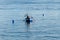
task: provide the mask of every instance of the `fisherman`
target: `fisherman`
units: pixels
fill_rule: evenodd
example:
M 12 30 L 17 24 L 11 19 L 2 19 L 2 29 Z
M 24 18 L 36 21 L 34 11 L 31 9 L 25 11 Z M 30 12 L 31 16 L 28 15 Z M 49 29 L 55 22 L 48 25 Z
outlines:
M 30 23 L 30 18 L 27 14 L 26 21 L 28 23 Z
M 33 17 L 31 17 L 27 14 L 24 16 L 26 17 L 25 20 L 27 24 L 31 24 L 29 23 L 33 21 L 33 19 L 32 21 Z

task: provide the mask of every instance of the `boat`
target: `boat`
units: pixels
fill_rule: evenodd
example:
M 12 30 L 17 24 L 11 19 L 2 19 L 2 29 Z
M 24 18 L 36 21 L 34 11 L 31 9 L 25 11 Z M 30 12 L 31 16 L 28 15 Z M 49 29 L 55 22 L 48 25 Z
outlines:
M 32 19 L 33 18 L 27 15 L 25 19 L 26 22 L 29 23 L 33 21 Z
M 34 20 L 30 19 L 25 19 L 26 22 L 32 22 Z

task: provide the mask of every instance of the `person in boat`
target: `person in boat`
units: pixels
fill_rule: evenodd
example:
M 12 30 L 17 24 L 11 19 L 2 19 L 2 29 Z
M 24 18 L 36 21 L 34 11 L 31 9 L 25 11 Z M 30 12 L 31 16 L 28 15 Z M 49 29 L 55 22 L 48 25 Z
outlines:
M 32 21 L 33 17 L 30 17 L 27 13 L 25 16 L 26 18 L 25 19 L 26 23 L 29 23 L 33 21 L 33 19 Z
M 26 21 L 28 23 L 30 23 L 30 18 L 27 14 Z

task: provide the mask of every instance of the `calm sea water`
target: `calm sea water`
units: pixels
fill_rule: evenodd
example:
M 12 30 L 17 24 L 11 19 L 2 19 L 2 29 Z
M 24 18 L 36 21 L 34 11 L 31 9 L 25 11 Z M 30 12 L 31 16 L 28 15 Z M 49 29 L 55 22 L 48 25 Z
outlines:
M 4 0 L 6 1 L 2 0 L 1 0 L 0 5 L 0 40 L 60 40 L 60 1 L 58 0 L 52 0 L 54 1 L 50 0 L 52 1 L 46 0 L 41 0 L 43 1 L 36 0 L 38 1 L 35 0 L 31 1 L 33 0 L 28 1 L 28 0 L 23 1 L 25 0 L 20 1 L 22 0 L 16 0 L 18 1 L 14 0 Z M 30 17 L 31 15 L 33 18 L 33 22 L 29 23 L 31 24 L 26 24 L 25 21 L 23 21 L 25 17 L 24 15 L 28 13 Z M 12 24 L 12 20 L 16 21 L 14 22 L 16 23 Z M 44 15 L 45 16 L 42 15 L 43 13 Z

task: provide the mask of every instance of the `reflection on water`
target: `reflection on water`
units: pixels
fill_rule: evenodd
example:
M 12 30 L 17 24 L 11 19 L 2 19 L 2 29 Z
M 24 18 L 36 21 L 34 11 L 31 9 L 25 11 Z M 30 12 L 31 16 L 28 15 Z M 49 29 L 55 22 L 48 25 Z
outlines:
M 30 28 L 30 22 L 25 22 L 26 28 L 27 28 L 27 32 L 29 32 Z

